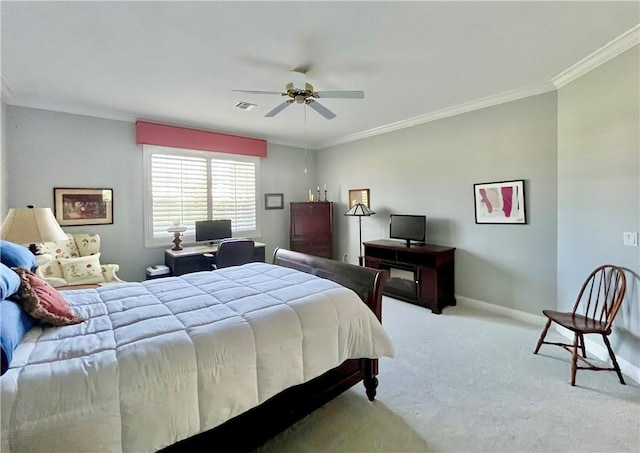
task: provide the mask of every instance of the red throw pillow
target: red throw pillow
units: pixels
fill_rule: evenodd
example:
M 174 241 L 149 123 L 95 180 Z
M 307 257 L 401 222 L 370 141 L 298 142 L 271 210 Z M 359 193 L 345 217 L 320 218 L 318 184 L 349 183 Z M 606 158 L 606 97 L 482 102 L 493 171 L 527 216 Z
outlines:
M 20 267 L 13 269 L 19 274 L 21 281 L 20 287 L 17 292 L 15 299 L 23 308 L 26 312 L 36 319 L 54 326 L 61 326 L 81 323 L 84 319 L 73 314 L 72 310 L 60 293 L 47 282 L 25 268 Z

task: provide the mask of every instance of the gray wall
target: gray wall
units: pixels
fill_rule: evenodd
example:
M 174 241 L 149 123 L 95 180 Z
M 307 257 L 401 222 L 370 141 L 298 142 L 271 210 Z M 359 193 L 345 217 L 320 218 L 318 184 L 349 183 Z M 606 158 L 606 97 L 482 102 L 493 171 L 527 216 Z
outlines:
M 427 242 L 456 247 L 456 294 L 518 310 L 537 314 L 555 301 L 556 291 L 557 156 L 556 143 L 556 93 L 552 92 L 350 143 L 323 150 L 318 153 L 318 178 L 340 187 L 340 204 L 336 212 L 340 214 L 347 210 L 347 189 L 371 188 L 371 206 L 377 214 L 362 220 L 363 241 L 388 238 L 389 213 L 427 215 Z M 524 178 L 528 225 L 476 225 L 474 215 L 473 184 Z M 335 255 L 341 257 L 347 252 L 350 262 L 358 262 L 358 228 L 356 219 L 336 214 L 337 240 Z
M 135 128 L 133 123 L 32 109 L 7 106 L 8 150 L 5 156 L 10 169 L 7 201 L 9 207 L 20 207 L 33 204 L 39 207 L 53 207 L 53 187 L 104 187 L 114 189 L 114 225 L 64 227 L 67 232 L 94 232 L 101 235 L 101 261 L 105 263 L 118 263 L 120 267 L 119 276 L 125 280 L 136 281 L 144 279 L 146 266 L 164 262 L 163 248 L 145 249 L 143 237 L 143 213 L 142 147 L 135 144 Z M 256 239 L 267 244 L 266 254 L 269 261 L 275 247 L 288 245 L 288 201 L 305 200 L 308 188 L 315 179 L 315 152 L 310 152 L 307 160 L 299 149 L 269 144 L 268 158 L 261 160 L 261 198 L 263 193 L 284 193 L 286 210 L 262 210 L 262 237 Z
M 617 264 L 627 268 L 628 296 L 616 321 L 611 343 L 618 354 L 639 368 L 640 364 L 640 298 L 638 289 L 640 266 L 640 248 L 622 245 L 623 231 L 638 232 L 640 228 L 640 142 L 639 45 L 559 90 L 558 104 L 558 306 L 564 310 L 569 309 L 584 278 L 596 266 L 607 263 Z

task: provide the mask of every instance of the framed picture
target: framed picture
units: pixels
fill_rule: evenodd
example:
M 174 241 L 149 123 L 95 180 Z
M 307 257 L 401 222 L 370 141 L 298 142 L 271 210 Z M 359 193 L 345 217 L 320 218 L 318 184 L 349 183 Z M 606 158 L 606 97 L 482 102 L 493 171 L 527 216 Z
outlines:
M 265 195 L 265 209 L 269 210 L 276 209 L 284 209 L 284 199 L 282 193 L 269 193 Z
M 54 201 L 55 215 L 56 219 L 61 226 L 113 224 L 113 189 L 93 188 L 54 188 Z
M 524 180 L 513 180 L 508 181 L 474 184 L 475 220 L 477 224 L 526 224 L 525 205 Z
M 349 192 L 349 210 L 357 203 L 361 203 L 370 208 L 370 189 L 350 189 Z

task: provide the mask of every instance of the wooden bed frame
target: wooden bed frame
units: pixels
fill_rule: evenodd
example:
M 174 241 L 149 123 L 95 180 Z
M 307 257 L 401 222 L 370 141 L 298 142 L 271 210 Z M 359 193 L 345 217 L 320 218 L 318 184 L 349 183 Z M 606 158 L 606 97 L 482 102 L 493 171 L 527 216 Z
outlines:
M 222 446 L 229 451 L 248 451 L 252 450 L 357 383 L 363 380 L 369 400 L 373 401 L 376 395 L 378 367 L 378 359 L 352 359 L 346 361 L 341 365 L 308 382 L 285 390 L 256 407 L 229 420 L 220 426 L 181 441 L 162 450 L 163 453 L 172 453 L 186 451 L 197 451 L 214 446 Z M 353 290 L 381 320 L 381 305 L 383 288 L 386 275 L 385 272 L 308 255 L 279 248 L 274 251 L 273 264 L 295 269 L 334 281 Z

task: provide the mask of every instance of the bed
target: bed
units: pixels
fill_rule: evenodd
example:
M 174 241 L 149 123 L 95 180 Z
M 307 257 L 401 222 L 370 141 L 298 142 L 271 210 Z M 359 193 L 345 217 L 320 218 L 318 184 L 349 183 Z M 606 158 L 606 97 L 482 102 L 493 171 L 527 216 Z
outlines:
M 380 324 L 383 272 L 279 249 L 274 254 L 273 264 L 258 263 L 143 282 L 117 284 L 94 289 L 63 292 L 66 300 L 86 322 L 61 328 L 33 328 L 17 348 L 9 370 L 1 377 L 2 427 L 0 448 L 3 452 L 44 451 L 88 451 L 97 452 L 190 451 L 202 445 L 232 445 L 234 451 L 250 450 L 356 383 L 364 381 L 368 399 L 374 400 L 377 384 L 377 357 L 393 357 L 393 347 Z

